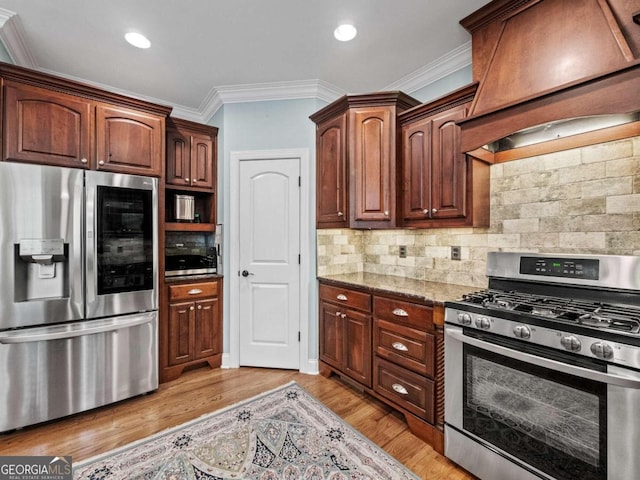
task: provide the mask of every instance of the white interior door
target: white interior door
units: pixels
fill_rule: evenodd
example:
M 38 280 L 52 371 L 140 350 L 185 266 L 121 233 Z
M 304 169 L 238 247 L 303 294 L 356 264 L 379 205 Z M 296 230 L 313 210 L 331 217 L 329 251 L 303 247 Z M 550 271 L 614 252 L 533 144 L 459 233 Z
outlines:
M 300 158 L 280 158 L 274 159 L 240 161 L 239 176 L 239 293 L 240 365 L 278 368 L 299 369 L 300 297 L 300 197 Z

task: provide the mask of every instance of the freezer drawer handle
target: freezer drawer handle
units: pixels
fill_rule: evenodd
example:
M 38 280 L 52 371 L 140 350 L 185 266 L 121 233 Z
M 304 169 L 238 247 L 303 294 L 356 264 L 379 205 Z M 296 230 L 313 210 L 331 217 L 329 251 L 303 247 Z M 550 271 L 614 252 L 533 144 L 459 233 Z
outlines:
M 408 313 L 404 310 L 399 308 L 397 308 L 392 311 L 392 312 L 394 315 L 402 317 L 408 317 Z
M 198 288 L 196 288 L 189 290 L 187 293 L 190 295 L 197 295 L 202 293 L 203 292 L 202 290 Z
M 155 317 L 155 313 L 150 313 L 135 316 L 125 321 L 113 321 L 93 327 L 80 328 L 70 331 L 56 331 L 47 333 L 44 328 L 39 332 L 29 334 L 28 331 L 21 335 L 12 335 L 10 334 L 0 335 L 0 344 L 14 344 L 65 339 L 107 332 L 125 329 L 152 322 Z M 52 329 L 57 327 L 50 327 Z

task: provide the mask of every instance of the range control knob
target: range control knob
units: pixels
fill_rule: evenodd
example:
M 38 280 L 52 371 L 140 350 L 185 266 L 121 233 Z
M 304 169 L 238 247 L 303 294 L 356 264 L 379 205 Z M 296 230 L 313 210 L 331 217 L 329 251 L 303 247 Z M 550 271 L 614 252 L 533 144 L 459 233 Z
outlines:
M 530 338 L 531 334 L 531 332 L 528 326 L 522 325 L 518 325 L 514 327 L 513 332 L 514 334 L 517 338 L 526 339 Z
M 475 323 L 476 327 L 481 329 L 486 330 L 490 329 L 491 325 L 489 318 L 485 317 L 478 317 L 475 319 Z
M 614 354 L 613 349 L 609 344 L 602 342 L 596 342 L 591 345 L 590 350 L 596 357 L 607 360 L 612 359 Z
M 472 319 L 470 314 L 466 313 L 460 312 L 457 317 L 459 323 L 463 325 L 471 325 Z
M 563 335 L 560 340 L 561 344 L 565 349 L 569 351 L 576 352 L 580 351 L 581 347 L 581 343 L 579 339 L 572 335 Z

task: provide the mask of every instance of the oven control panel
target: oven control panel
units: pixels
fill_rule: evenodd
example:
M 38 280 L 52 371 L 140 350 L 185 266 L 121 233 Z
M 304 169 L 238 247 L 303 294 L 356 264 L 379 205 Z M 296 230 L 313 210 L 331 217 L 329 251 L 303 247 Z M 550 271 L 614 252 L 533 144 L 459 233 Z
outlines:
M 475 330 L 482 330 L 497 335 L 580 355 L 586 357 L 599 359 L 622 366 L 640 369 L 640 357 L 637 346 L 596 338 L 589 336 L 546 327 L 465 310 L 448 307 L 445 310 L 445 323 L 452 324 Z
M 550 277 L 575 278 L 590 280 L 599 280 L 599 260 L 595 259 L 581 259 L 577 258 L 571 259 L 564 258 L 536 257 L 524 256 L 520 258 L 520 268 L 519 273 L 523 274 L 536 275 Z

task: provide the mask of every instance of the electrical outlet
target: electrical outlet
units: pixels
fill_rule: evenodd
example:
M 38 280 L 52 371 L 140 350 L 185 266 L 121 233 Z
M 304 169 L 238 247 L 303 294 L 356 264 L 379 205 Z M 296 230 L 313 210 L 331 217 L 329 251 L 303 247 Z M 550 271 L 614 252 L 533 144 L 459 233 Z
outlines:
M 454 260 L 461 260 L 461 247 L 459 246 L 451 246 L 451 259 Z
M 399 248 L 399 257 L 402 258 L 406 258 L 407 254 L 407 246 L 405 245 L 400 245 Z

